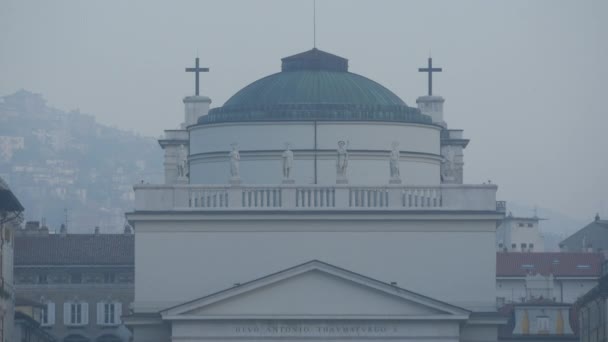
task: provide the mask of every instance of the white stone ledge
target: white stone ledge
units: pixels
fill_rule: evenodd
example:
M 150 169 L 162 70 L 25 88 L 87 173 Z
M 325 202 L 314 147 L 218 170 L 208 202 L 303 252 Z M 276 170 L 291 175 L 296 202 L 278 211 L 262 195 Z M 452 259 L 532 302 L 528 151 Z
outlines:
M 201 185 L 181 184 L 169 185 L 139 184 L 134 186 L 135 194 L 135 211 L 185 211 L 250 210 L 254 211 L 275 210 L 358 210 L 440 211 L 501 211 L 502 204 L 496 202 L 497 186 L 493 184 L 422 186 L 384 185 L 373 186 L 367 185 L 299 185 L 295 184 L 265 185 Z

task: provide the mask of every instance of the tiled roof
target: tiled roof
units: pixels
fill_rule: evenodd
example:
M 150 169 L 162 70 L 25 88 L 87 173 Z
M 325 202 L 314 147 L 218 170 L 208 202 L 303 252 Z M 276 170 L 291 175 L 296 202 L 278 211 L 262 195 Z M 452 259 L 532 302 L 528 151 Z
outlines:
M 568 251 L 581 251 L 584 243 L 586 248 L 592 247 L 594 251 L 602 250 L 608 251 L 608 220 L 600 220 L 598 215 L 598 218 L 564 240 L 560 244 L 567 248 Z
M 496 260 L 496 275 L 499 277 L 522 277 L 528 274 L 540 274 L 546 276 L 550 274 L 562 277 L 600 277 L 603 257 L 601 253 L 548 252 L 544 253 L 520 253 L 498 252 Z
M 14 261 L 15 266 L 36 265 L 134 265 L 134 236 L 125 234 L 70 234 L 63 236 L 56 234 L 45 236 L 15 236 Z

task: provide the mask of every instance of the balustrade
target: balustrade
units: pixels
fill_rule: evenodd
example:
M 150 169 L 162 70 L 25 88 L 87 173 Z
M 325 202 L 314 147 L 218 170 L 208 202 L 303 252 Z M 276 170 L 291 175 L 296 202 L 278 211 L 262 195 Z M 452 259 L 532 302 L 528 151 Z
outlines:
M 195 209 L 199 210 L 236 209 L 249 209 L 253 210 L 274 209 L 302 210 L 313 209 L 369 210 L 380 209 L 403 210 L 462 210 L 493 211 L 504 214 L 506 204 L 501 201 L 495 202 L 496 185 L 462 185 L 416 186 L 389 185 L 376 187 L 351 185 L 333 185 L 329 186 L 315 185 L 248 185 L 244 186 L 190 185 L 135 185 L 136 203 L 136 210 L 180 210 Z

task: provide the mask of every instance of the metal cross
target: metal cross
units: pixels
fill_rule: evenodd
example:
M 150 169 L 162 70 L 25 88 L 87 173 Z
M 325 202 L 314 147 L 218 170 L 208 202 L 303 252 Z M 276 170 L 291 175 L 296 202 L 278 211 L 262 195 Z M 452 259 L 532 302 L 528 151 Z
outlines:
M 195 60 L 195 67 L 193 68 L 186 68 L 185 71 L 188 72 L 194 72 L 195 74 L 195 95 L 199 97 L 199 73 L 202 72 L 209 72 L 210 68 L 200 68 L 199 65 L 199 60 L 198 56 Z
M 428 67 L 426 68 L 419 68 L 418 72 L 427 72 L 428 74 L 428 96 L 432 96 L 432 73 L 435 72 L 442 72 L 442 68 L 433 68 L 432 65 L 432 59 L 430 56 L 428 59 Z

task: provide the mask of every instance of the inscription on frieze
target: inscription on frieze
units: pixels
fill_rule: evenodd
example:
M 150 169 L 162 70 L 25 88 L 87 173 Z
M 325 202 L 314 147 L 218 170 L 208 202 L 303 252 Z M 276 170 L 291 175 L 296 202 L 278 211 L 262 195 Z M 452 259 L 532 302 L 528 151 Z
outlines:
M 371 324 L 363 324 L 359 325 L 355 324 L 253 324 L 249 325 L 241 325 L 233 327 L 233 331 L 236 335 L 247 336 L 308 336 L 312 337 L 317 336 L 376 336 L 389 336 L 398 334 L 398 325 Z

